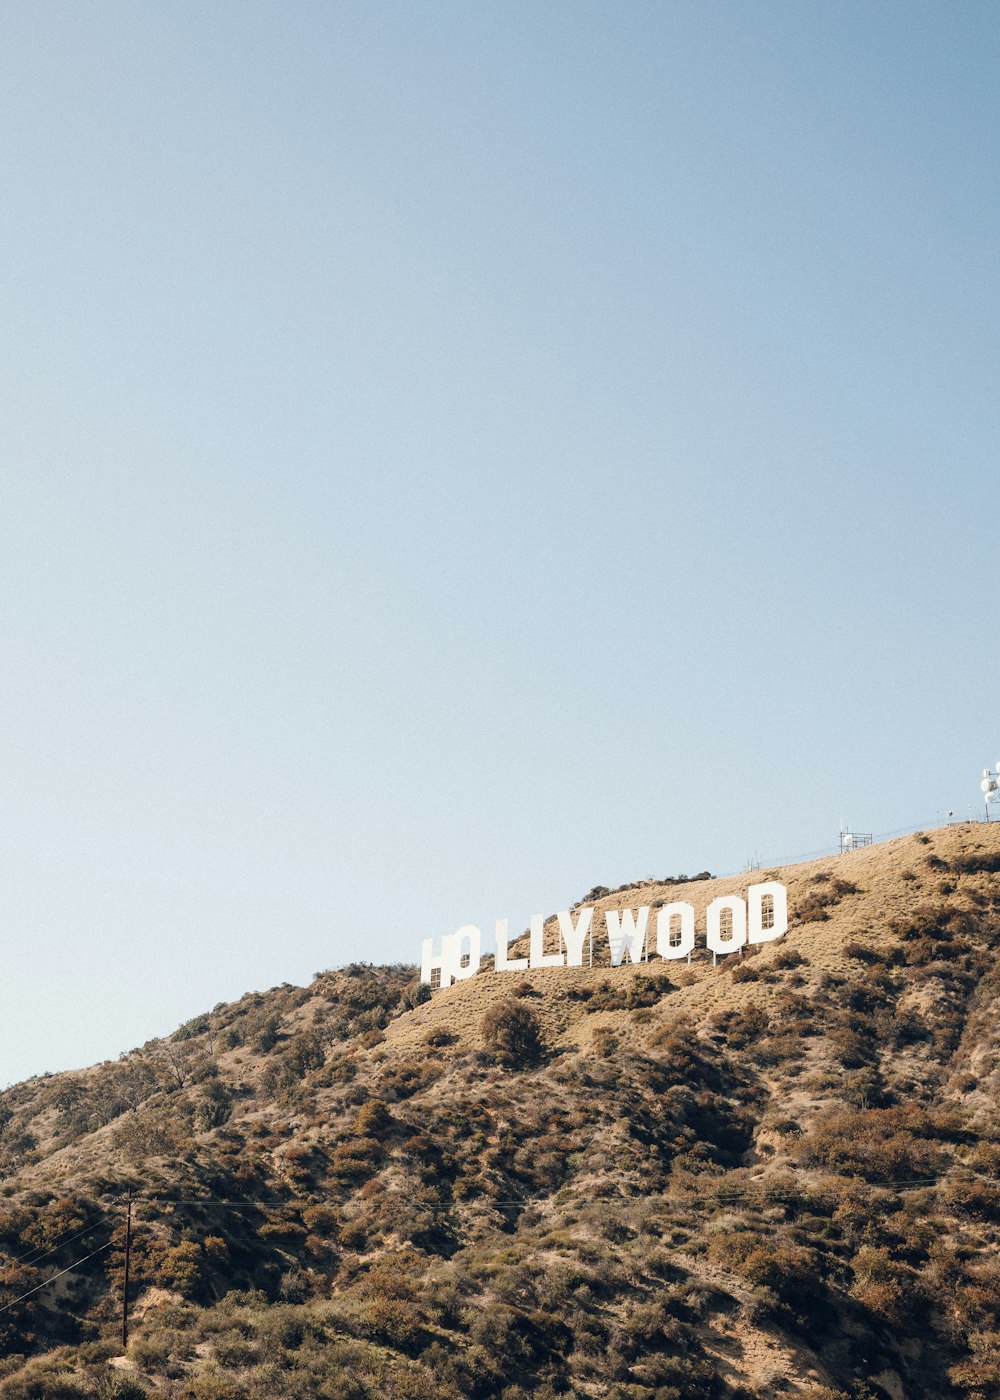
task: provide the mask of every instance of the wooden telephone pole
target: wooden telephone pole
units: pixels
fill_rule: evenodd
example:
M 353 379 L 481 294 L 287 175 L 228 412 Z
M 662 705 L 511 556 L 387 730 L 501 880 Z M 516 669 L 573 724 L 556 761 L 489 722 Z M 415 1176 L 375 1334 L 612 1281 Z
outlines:
M 132 1227 L 132 1203 L 133 1191 L 130 1186 L 128 1193 L 123 1288 L 122 1313 L 122 1345 L 123 1351 L 127 1348 L 128 1338 L 128 1295 L 130 1258 Z

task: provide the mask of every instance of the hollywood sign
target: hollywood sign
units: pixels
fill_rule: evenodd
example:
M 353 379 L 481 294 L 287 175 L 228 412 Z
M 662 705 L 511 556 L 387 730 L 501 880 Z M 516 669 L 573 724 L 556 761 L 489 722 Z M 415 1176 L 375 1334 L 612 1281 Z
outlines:
M 690 959 L 696 945 L 695 912 L 692 904 L 677 900 L 658 908 L 654 934 L 651 938 L 651 908 L 608 910 L 604 916 L 611 966 L 646 961 L 651 954 L 667 960 Z M 737 895 L 718 896 L 706 910 L 705 947 L 716 957 L 779 938 L 788 930 L 787 893 L 783 884 L 769 881 L 750 886 L 745 900 Z M 495 972 L 522 972 L 530 969 L 584 966 L 584 946 L 588 947 L 589 965 L 593 966 L 594 907 L 579 908 L 575 923 L 569 911 L 558 912 L 559 949 L 545 952 L 544 919 L 540 914 L 530 918 L 529 957 L 509 957 L 508 920 L 496 920 Z M 469 924 L 442 938 L 440 950 L 435 950 L 433 938 L 422 941 L 421 981 L 443 988 L 476 975 L 482 964 L 482 933 L 477 926 Z

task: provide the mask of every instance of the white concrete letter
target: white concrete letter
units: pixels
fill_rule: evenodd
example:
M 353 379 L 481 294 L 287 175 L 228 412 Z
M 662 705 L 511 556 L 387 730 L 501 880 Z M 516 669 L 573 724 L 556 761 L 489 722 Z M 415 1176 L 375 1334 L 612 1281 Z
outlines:
M 750 944 L 759 944 L 779 938 L 788 930 L 787 890 L 780 882 L 764 882 L 749 887 L 747 896 L 748 906 L 748 940 Z M 767 896 L 771 898 L 770 921 L 767 927 L 764 914 L 764 901 Z
M 481 933 L 479 927 L 472 925 L 466 925 L 459 929 L 451 938 L 452 956 L 452 974 L 455 980 L 465 980 L 478 973 L 481 962 Z
M 660 909 L 657 920 L 657 953 L 662 957 L 668 959 L 676 959 L 688 957 L 693 951 L 695 944 L 695 913 L 692 905 L 682 901 L 667 903 Z M 672 923 L 678 919 L 680 927 L 676 931 L 676 941 L 671 941 Z
M 571 914 L 567 911 L 559 912 L 557 916 L 563 944 L 566 950 L 566 965 L 578 967 L 583 965 L 583 946 L 591 927 L 593 912 L 593 907 L 587 907 L 580 910 L 577 923 L 574 929 Z
M 649 906 L 638 909 L 638 919 L 634 918 L 632 909 L 626 909 L 622 911 L 608 910 L 605 915 L 610 948 L 612 966 L 621 965 L 626 950 L 632 963 L 641 961 L 645 943 L 649 912 Z
M 496 920 L 496 944 L 495 971 L 522 971 L 528 969 L 529 964 L 527 958 L 516 958 L 512 960 L 508 957 L 509 940 L 508 935 L 508 920 Z
M 436 956 L 433 951 L 434 939 L 422 940 L 421 981 L 428 984 L 433 983 L 432 972 L 437 969 L 440 974 L 440 987 L 445 988 L 451 985 L 453 978 L 454 941 L 451 935 L 447 935 L 442 938 L 442 952 Z
M 747 906 L 743 899 L 735 895 L 718 897 L 712 901 L 707 910 L 707 930 L 706 941 L 709 949 L 718 954 L 732 953 L 746 943 L 747 933 Z M 731 915 L 731 928 L 724 936 L 722 928 L 722 911 L 729 911 Z
M 530 923 L 530 965 L 532 969 L 557 966 L 562 966 L 564 962 L 562 951 L 551 954 L 544 954 L 544 919 L 542 915 L 532 915 Z

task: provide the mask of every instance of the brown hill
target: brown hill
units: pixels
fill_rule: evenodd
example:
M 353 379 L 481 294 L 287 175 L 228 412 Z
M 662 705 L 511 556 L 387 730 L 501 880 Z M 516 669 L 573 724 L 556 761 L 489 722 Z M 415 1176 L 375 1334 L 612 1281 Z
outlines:
M 637 1396 L 986 1397 L 1000 1395 L 1000 1122 L 997 1114 L 996 1023 L 1000 929 L 1000 825 L 962 825 L 752 877 L 633 887 L 596 898 L 597 912 L 685 898 L 702 914 L 710 899 L 772 875 L 788 885 L 792 925 L 785 939 L 713 967 L 703 949 L 693 962 L 479 975 L 427 999 L 411 968 L 350 968 L 215 1008 L 169 1036 L 91 1070 L 27 1081 L 0 1096 L 0 1397 L 410 1397 Z M 120 1344 L 125 1197 L 134 1194 L 129 1347 Z

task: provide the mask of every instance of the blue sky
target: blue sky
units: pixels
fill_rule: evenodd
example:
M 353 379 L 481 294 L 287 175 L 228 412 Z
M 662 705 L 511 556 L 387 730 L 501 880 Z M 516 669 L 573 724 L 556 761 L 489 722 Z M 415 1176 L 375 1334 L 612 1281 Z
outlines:
M 422 937 L 567 906 L 594 883 L 780 859 L 835 844 L 841 817 L 877 833 L 926 822 L 977 800 L 979 768 L 1000 758 L 994 679 L 998 327 L 997 8 L 989 4 L 647 3 L 41 3 L 0 8 L 0 643 L 0 1083 L 115 1055 L 224 999 L 350 960 L 415 960 Z

